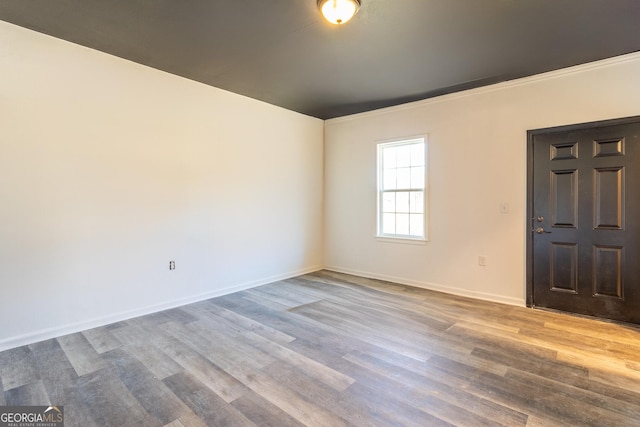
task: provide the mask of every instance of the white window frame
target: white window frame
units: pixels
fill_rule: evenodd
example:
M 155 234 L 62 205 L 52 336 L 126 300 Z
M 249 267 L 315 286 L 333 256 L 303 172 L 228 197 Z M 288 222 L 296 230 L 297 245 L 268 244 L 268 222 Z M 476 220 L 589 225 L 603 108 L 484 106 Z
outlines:
M 428 141 L 426 135 L 409 138 L 378 142 L 377 147 L 377 207 L 376 236 L 377 240 L 400 243 L 425 244 L 428 240 L 428 190 L 427 186 L 428 180 Z M 388 190 L 384 190 L 384 173 L 385 169 L 383 152 L 384 148 L 415 144 L 422 143 L 424 148 L 424 180 L 421 187 L 411 185 L 406 188 L 399 188 Z M 385 193 L 415 192 L 421 190 L 423 198 L 422 215 L 423 213 L 422 235 L 387 233 L 383 233 L 383 197 Z

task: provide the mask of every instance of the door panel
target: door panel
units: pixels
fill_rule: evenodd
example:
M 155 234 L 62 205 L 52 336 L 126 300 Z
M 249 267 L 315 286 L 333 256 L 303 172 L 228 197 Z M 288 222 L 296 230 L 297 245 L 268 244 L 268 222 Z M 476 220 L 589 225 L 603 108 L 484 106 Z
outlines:
M 575 228 L 577 223 L 577 208 L 578 192 L 577 194 L 578 175 L 577 170 L 571 170 L 551 171 L 551 223 L 553 227 L 564 227 Z
M 594 201 L 595 203 L 594 228 L 599 229 L 623 229 L 624 210 L 624 169 L 621 167 L 613 168 L 597 168 L 594 170 L 595 188 Z
M 552 242 L 550 247 L 551 253 L 550 260 L 550 289 L 554 291 L 574 293 L 578 292 L 577 280 L 578 256 L 577 245 L 573 243 L 558 243 Z
M 531 305 L 631 322 L 640 323 L 640 117 L 612 122 L 535 131 L 529 133 L 530 152 L 529 197 L 532 230 L 529 240 L 529 275 L 528 300 Z
M 626 269 L 624 262 L 624 247 L 614 247 L 595 245 L 594 250 L 594 296 L 611 297 L 623 300 L 622 272 Z

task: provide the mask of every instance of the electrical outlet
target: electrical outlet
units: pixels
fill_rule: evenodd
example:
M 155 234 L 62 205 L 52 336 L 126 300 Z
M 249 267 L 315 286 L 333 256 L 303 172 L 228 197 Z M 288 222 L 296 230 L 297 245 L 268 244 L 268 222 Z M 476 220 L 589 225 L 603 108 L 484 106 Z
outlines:
M 175 261 L 170 261 L 169 264 L 169 270 L 175 270 Z
M 478 256 L 478 265 L 483 267 L 487 265 L 487 260 L 485 256 Z

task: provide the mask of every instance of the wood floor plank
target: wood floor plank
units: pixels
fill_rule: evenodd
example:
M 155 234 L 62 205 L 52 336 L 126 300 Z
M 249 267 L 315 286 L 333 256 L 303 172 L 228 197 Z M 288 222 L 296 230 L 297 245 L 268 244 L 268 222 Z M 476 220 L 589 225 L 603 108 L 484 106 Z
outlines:
M 566 425 L 561 422 L 545 417 L 542 417 L 533 415 L 529 415 L 527 422 L 526 427 L 566 427 Z
M 279 288 L 289 290 L 293 293 L 299 293 L 308 296 L 310 301 L 317 301 L 328 298 L 332 295 L 324 289 L 317 289 L 317 282 L 308 279 L 304 276 L 297 277 L 286 279 L 279 282 Z
M 202 383 L 188 373 L 179 373 L 163 380 L 167 387 L 193 411 L 206 424 L 212 426 L 255 426 L 255 424 L 248 419 L 240 412 L 226 402 Z
M 234 401 L 245 394 L 248 390 L 243 384 L 186 344 L 173 337 L 165 337 L 158 342 L 158 346 L 162 349 L 180 365 L 188 373 L 198 381 L 229 403 Z
M 629 404 L 635 406 L 640 405 L 640 387 L 637 381 L 629 382 L 633 384 L 633 390 L 618 385 L 619 376 L 609 374 L 605 375 L 601 378 L 594 379 L 594 374 L 593 370 L 589 370 L 589 378 L 565 376 L 558 380 L 564 385 L 571 386 L 588 391 L 592 392 L 598 396 L 603 400 L 613 399 L 619 402 Z M 610 381 L 605 381 L 607 377 Z
M 373 405 L 369 402 L 354 398 L 351 387 L 343 392 L 339 392 L 323 384 L 316 381 L 302 372 L 290 367 L 285 363 L 278 361 L 269 366 L 264 373 L 268 377 L 298 394 L 308 401 L 312 402 L 327 411 L 339 417 L 351 425 L 357 426 L 366 425 L 388 425 L 394 421 L 382 407 Z M 368 379 L 371 374 L 362 369 L 359 378 Z M 349 362 L 343 360 L 345 366 Z
M 417 376 L 411 372 L 390 364 L 364 353 L 355 352 L 346 356 L 346 359 L 387 378 L 390 384 L 394 384 L 393 390 L 397 390 L 406 387 L 412 390 L 416 407 L 442 420 L 453 423 L 462 423 L 466 425 L 489 426 L 499 426 L 506 422 L 510 425 L 525 425 L 526 415 L 466 393 L 462 387 L 450 387 L 443 382 L 424 376 Z M 477 412 L 471 412 L 466 408 L 475 408 Z M 473 402 L 472 406 L 468 405 Z
M 595 337 L 580 335 L 576 335 L 567 331 L 562 331 L 546 328 L 521 328 L 518 334 L 523 335 L 531 338 L 540 340 L 555 346 L 560 351 L 567 352 L 567 347 L 572 352 L 587 353 L 591 355 L 597 354 L 602 359 L 623 359 L 627 361 L 640 361 L 640 347 L 613 342 L 609 339 L 602 337 Z
M 231 402 L 232 406 L 242 413 L 257 426 L 264 427 L 303 427 L 304 425 L 288 414 L 251 390 L 250 392 L 244 394 L 240 397 Z
M 52 405 L 65 406 L 65 425 L 83 427 L 97 427 L 101 426 L 92 418 L 92 409 L 85 405 L 76 386 L 78 375 L 56 339 L 51 339 L 29 345 L 34 359 L 34 363 L 42 380 L 43 385 L 48 396 L 48 402 Z M 20 404 L 43 404 L 31 399 L 22 399 Z
M 254 302 L 248 300 L 233 294 L 212 300 L 211 303 L 235 312 L 282 332 L 299 339 L 313 340 L 328 337 L 336 338 L 336 342 L 345 341 L 345 335 L 331 325 L 326 324 L 293 311 L 286 309 L 279 310 Z M 352 335 L 347 338 L 354 341 L 361 341 L 360 338 Z
M 606 385 L 611 384 L 637 394 L 640 394 L 640 375 L 638 375 L 637 371 L 627 370 L 611 369 L 611 367 L 607 367 L 604 370 L 601 366 L 589 368 L 589 378 Z
M 534 354 L 526 354 L 515 351 L 511 354 L 507 354 L 493 350 L 489 350 L 484 348 L 478 348 L 473 351 L 473 355 L 494 362 L 498 362 L 504 365 L 547 378 L 588 378 L 590 372 L 584 367 L 560 361 L 541 358 Z
M 81 332 L 98 353 L 102 353 L 119 348 L 123 345 L 111 332 L 108 327 L 99 327 Z
M 288 344 L 296 338 L 249 318 L 222 307 L 211 304 L 211 301 L 206 301 L 206 310 L 217 318 L 222 318 L 242 328 L 246 331 L 253 332 L 279 344 Z
M 201 354 L 213 363 L 223 369 L 238 363 L 245 363 L 254 367 L 254 369 L 259 369 L 275 360 L 270 356 L 262 352 L 255 349 L 246 343 L 235 341 L 225 333 L 228 331 L 219 331 L 194 323 L 187 325 L 179 325 L 171 323 L 166 324 L 165 328 L 168 333 L 194 348 Z
M 138 401 L 147 412 L 163 424 L 167 424 L 188 414 L 190 410 L 163 383 L 137 359 L 126 351 L 121 348 L 105 353 L 104 358 L 113 367 L 114 371 L 122 382 L 136 398 Z
M 335 427 L 347 427 L 349 424 L 339 417 L 320 407 L 314 403 L 305 399 L 290 388 L 285 386 L 279 381 L 274 380 L 261 373 L 253 371 L 251 367 L 243 364 L 237 364 L 226 369 L 228 372 L 256 393 L 260 395 L 265 399 L 305 425 Z
M 184 416 L 179 419 L 174 421 L 171 423 L 164 426 L 165 427 L 207 427 L 207 425 L 199 416 L 192 412 L 189 414 Z
M 125 426 L 201 427 L 206 426 L 417 426 L 633 426 L 640 425 L 640 327 L 465 298 L 389 282 L 326 271 L 320 271 L 228 295 L 5 351 L 0 353 L 0 404 L 39 405 L 49 403 L 65 406 L 65 425 L 82 427 Z
M 362 419 L 364 425 L 377 425 L 376 421 L 380 419 L 385 421 L 383 425 L 395 425 L 411 427 L 422 427 L 426 426 L 441 427 L 447 427 L 457 425 L 450 423 L 422 410 L 413 405 L 412 399 L 403 394 L 398 393 L 390 388 L 381 389 L 377 388 L 371 388 L 364 384 L 357 382 L 350 389 L 350 393 L 359 401 L 368 400 L 370 407 L 375 408 L 374 419 L 366 418 Z M 457 424 L 461 426 L 465 424 Z
M 512 354 L 518 354 L 536 357 L 545 360 L 552 360 L 556 358 L 558 353 L 557 349 L 544 343 L 537 342 L 532 342 L 523 335 L 521 340 L 517 339 L 519 334 L 510 335 L 508 332 L 493 333 L 484 328 L 474 328 L 472 329 L 458 325 L 455 325 L 447 331 L 457 337 L 466 341 L 469 345 L 474 347 L 472 353 L 477 352 L 478 348 L 482 348 L 490 350 L 496 350 L 507 355 Z
M 109 426 L 136 427 L 140 426 L 159 427 L 163 425 L 158 419 L 148 413 L 136 398 L 121 381 L 111 367 L 108 367 L 79 377 L 75 382 L 75 386 L 86 407 L 91 408 L 91 415 L 97 424 L 103 426 Z
M 285 311 L 295 305 L 287 303 L 280 302 L 277 298 L 268 295 L 264 295 L 259 293 L 254 290 L 248 290 L 242 292 L 242 299 L 259 305 L 268 308 L 278 311 Z
M 571 322 L 567 322 L 563 318 L 563 322 L 556 320 L 549 320 L 544 322 L 544 328 L 552 329 L 565 334 L 569 333 L 574 335 L 578 335 L 582 337 L 599 338 L 607 342 L 631 347 L 640 351 L 640 343 L 637 338 L 640 327 L 634 325 L 610 323 L 594 319 L 590 322 L 575 323 Z M 615 341 L 611 341 L 611 336 L 615 336 Z
M 577 426 L 603 426 L 634 425 L 631 418 L 614 413 L 602 407 L 590 405 L 562 392 L 563 390 L 549 389 L 539 383 L 526 382 L 515 376 L 507 376 L 500 379 L 486 375 L 476 380 L 469 386 L 473 388 L 477 387 L 484 392 L 491 389 L 494 399 L 504 404 L 539 417 L 549 417 L 566 425 Z
M 96 414 L 92 407 L 87 404 L 87 400 L 81 395 L 87 390 L 78 387 L 78 377 L 70 383 L 65 383 L 62 389 L 62 397 L 55 401 L 64 406 L 65 422 L 65 426 L 72 427 L 103 427 L 105 424 L 95 417 Z
M 206 321 L 211 327 L 215 326 L 220 327 L 233 339 L 236 344 L 241 343 L 245 343 L 276 359 L 284 360 L 292 366 L 299 368 L 300 370 L 334 388 L 339 391 L 343 390 L 353 383 L 353 379 L 347 376 L 309 358 L 282 345 L 252 331 L 248 331 L 243 328 L 238 328 L 237 324 L 210 312 L 210 316 Z
M 133 319 L 121 323 L 119 327 L 110 329 L 110 333 L 123 345 L 134 346 L 139 345 L 143 345 L 150 342 L 151 338 L 149 335 L 148 330 L 142 325 L 148 322 L 144 320 Z M 160 324 L 164 325 L 165 323 Z
M 94 348 L 81 332 L 56 338 L 57 340 L 77 374 L 81 376 L 97 371 L 106 367 L 106 363 L 104 361 Z
M 424 320 L 431 320 L 437 323 L 443 321 L 443 317 L 430 317 L 428 311 L 424 309 L 426 301 L 422 298 L 417 299 L 409 296 L 399 295 L 395 298 L 390 298 L 387 292 L 380 291 L 376 288 L 350 288 L 336 285 L 338 282 L 328 285 L 323 282 L 312 281 L 304 278 L 295 278 L 296 283 L 301 283 L 306 289 L 311 288 L 318 292 L 323 291 L 326 295 L 324 299 L 337 303 L 351 303 L 356 305 L 369 307 L 381 310 L 384 316 L 389 316 L 395 311 L 401 313 L 403 319 L 410 321 L 419 319 L 420 324 L 424 324 Z M 449 326 L 445 324 L 443 327 Z
M 49 398 L 49 403 L 53 405 L 64 405 L 66 401 L 66 394 L 65 387 L 74 382 L 78 377 L 76 371 L 71 364 L 63 350 L 56 339 L 51 339 L 30 345 L 35 365 Z
M 173 375 L 182 371 L 184 369 L 179 364 L 162 350 L 155 345 L 151 344 L 146 345 L 130 346 L 126 346 L 126 351 L 132 355 L 142 363 L 153 375 L 160 380 Z
M 639 362 L 631 361 L 627 360 L 626 362 L 625 360 L 625 366 L 629 369 L 640 372 L 640 364 Z
M 311 293 L 297 291 L 290 288 L 286 282 L 280 282 L 280 281 L 255 288 L 250 292 L 278 301 L 279 303 L 294 307 L 318 301 L 325 298 L 324 296 L 309 294 Z
M 360 318 L 354 313 L 329 303 L 324 302 L 297 308 L 295 312 L 330 326 L 335 330 L 346 336 L 355 336 L 362 340 L 403 354 L 418 360 L 427 360 L 431 353 L 427 351 L 439 341 L 432 340 L 433 333 L 426 330 L 420 333 L 403 328 L 395 322 L 393 326 L 383 324 L 386 322 L 379 320 L 375 321 L 370 317 Z M 465 344 L 462 340 L 447 342 L 447 348 L 453 348 L 461 352 L 470 352 L 473 347 Z
M 511 369 L 506 376 L 508 378 L 514 378 L 523 383 L 535 383 L 540 388 L 545 390 L 549 393 L 561 393 L 579 401 L 593 408 L 599 408 L 607 417 L 600 415 L 602 420 L 607 419 L 619 425 L 624 425 L 619 422 L 631 423 L 635 419 L 640 419 L 640 399 L 636 398 L 630 401 L 621 399 L 619 395 L 615 397 L 607 396 L 589 389 L 588 387 L 579 387 L 575 385 L 565 383 L 565 378 L 545 378 L 527 372 Z
M 271 341 L 267 340 L 260 336 L 248 331 L 245 335 L 251 342 L 253 346 L 299 370 L 309 376 L 338 391 L 343 391 L 355 381 L 354 379 L 314 360 Z
M 0 352 L 0 376 L 2 380 L 4 391 L 10 390 L 17 387 L 36 382 L 40 379 L 30 348 L 28 346 L 24 346 Z
M 188 307 L 180 307 L 160 312 L 167 317 L 169 321 L 177 322 L 185 324 L 193 322 L 198 320 L 198 317 L 194 316 L 188 312 Z
M 48 397 L 45 387 L 41 380 L 13 388 L 4 392 L 4 398 L 7 405 L 13 406 L 16 405 L 21 405 L 21 402 L 41 402 L 37 405 L 47 405 L 51 404 Z

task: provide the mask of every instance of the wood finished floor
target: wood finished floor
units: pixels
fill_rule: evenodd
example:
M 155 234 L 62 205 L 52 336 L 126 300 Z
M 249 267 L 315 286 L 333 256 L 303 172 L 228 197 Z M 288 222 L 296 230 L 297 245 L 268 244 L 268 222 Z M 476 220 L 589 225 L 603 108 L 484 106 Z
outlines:
M 67 426 L 319 426 L 576 426 L 640 426 L 640 329 L 630 326 L 468 299 L 395 284 L 323 271 L 214 299 L 2 352 L 0 363 L 0 405 L 64 405 Z

